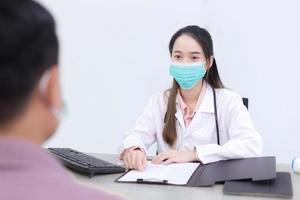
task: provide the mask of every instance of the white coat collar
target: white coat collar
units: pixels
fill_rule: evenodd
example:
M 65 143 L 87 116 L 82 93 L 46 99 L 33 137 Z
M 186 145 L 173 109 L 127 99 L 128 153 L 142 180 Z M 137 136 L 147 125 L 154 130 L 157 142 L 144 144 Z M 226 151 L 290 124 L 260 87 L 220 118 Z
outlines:
M 197 112 L 203 112 L 210 113 L 214 113 L 214 103 L 212 87 L 208 84 L 206 84 L 206 90 L 204 96 L 200 105 Z M 181 111 L 178 98 L 176 98 L 176 104 L 177 110 L 176 115 L 180 109 Z
M 200 105 L 195 115 L 190 124 L 187 128 L 188 131 L 193 125 L 195 123 L 198 121 L 200 116 L 201 116 L 200 113 L 214 113 L 214 103 L 212 87 L 208 84 L 207 83 L 207 87 L 204 96 Z M 176 99 L 176 106 L 177 110 L 175 114 L 176 117 L 178 121 L 182 127 L 185 127 L 185 124 L 182 111 L 180 107 L 178 99 Z M 186 136 L 190 133 L 186 133 L 188 134 L 184 136 Z
M 198 112 L 203 112 L 212 113 L 216 112 L 214 110 L 214 100 L 212 87 L 208 84 L 207 85 L 206 92 L 202 102 L 199 107 Z

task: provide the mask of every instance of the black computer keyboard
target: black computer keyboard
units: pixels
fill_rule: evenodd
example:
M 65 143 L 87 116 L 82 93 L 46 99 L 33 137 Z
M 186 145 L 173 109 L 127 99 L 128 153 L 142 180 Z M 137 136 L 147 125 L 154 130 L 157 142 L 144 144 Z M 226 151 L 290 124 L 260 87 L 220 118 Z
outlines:
M 96 174 L 104 174 L 121 173 L 125 171 L 126 170 L 122 167 L 111 163 L 85 154 L 69 148 L 48 148 L 51 153 L 62 161 L 65 166 L 75 171 L 83 173 L 88 174 L 92 177 Z

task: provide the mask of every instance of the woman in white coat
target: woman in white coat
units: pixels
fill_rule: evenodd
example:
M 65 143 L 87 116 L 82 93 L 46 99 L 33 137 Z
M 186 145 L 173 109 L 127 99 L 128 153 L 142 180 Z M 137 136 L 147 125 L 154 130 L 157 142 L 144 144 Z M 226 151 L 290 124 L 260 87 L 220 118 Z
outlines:
M 120 156 L 127 168 L 140 170 L 144 170 L 147 164 L 146 157 L 147 149 L 155 142 L 157 142 L 158 150 L 158 155 L 151 161 L 155 164 L 165 164 L 177 162 L 182 162 L 199 161 L 204 164 L 221 160 L 259 156 L 262 151 L 262 141 L 261 137 L 252 125 L 251 119 L 247 109 L 243 104 L 241 96 L 231 90 L 225 89 L 219 76 L 215 59 L 213 55 L 213 43 L 210 34 L 204 29 L 197 26 L 187 26 L 175 33 L 171 39 L 169 45 L 169 51 L 171 56 L 170 75 L 174 78 L 172 88 L 164 92 L 152 96 L 148 105 L 143 113 L 137 120 L 133 129 L 126 133 L 123 142 L 123 150 Z

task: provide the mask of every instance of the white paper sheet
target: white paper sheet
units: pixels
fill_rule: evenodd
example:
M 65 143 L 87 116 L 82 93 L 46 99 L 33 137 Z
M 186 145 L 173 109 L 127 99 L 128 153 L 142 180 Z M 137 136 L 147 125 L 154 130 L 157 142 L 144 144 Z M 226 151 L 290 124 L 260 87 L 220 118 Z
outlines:
M 130 171 L 118 180 L 118 181 L 123 182 L 136 182 L 138 178 L 139 179 L 143 179 L 145 181 L 158 182 L 162 182 L 163 180 L 167 180 L 169 184 L 183 185 L 187 184 L 188 181 L 200 163 L 177 163 L 165 165 L 161 164 L 157 165 L 158 164 L 153 164 L 149 161 L 145 170 L 141 172 L 136 170 L 132 170 Z

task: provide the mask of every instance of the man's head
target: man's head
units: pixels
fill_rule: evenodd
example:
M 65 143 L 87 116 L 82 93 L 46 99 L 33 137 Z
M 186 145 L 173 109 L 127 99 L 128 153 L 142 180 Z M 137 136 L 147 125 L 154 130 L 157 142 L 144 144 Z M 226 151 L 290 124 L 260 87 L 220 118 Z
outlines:
M 0 136 L 7 135 L 11 135 L 23 137 L 33 140 L 38 143 L 45 141 L 56 129 L 58 122 L 54 110 L 61 109 L 61 100 L 60 96 L 58 72 L 57 66 L 58 62 L 58 42 L 55 30 L 55 23 L 53 18 L 48 11 L 36 2 L 29 0 L 0 0 Z

